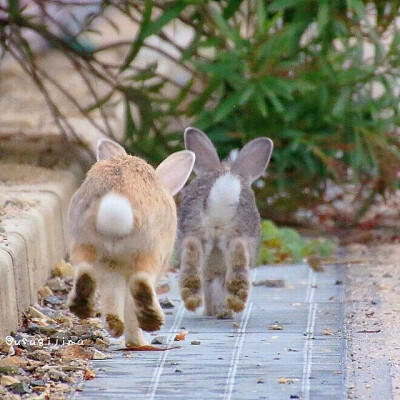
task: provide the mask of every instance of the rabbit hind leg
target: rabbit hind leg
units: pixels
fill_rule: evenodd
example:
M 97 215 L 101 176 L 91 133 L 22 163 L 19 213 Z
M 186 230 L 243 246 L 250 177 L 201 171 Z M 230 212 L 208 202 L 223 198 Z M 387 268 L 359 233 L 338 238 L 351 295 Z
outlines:
M 136 315 L 140 328 L 146 331 L 155 331 L 160 329 L 164 322 L 164 315 L 158 301 L 157 295 L 154 288 L 154 284 L 149 274 L 145 272 L 139 272 L 133 276 L 130 282 L 130 290 L 134 303 L 136 311 Z
M 96 260 L 96 252 L 94 247 L 89 245 L 76 245 L 71 252 L 71 259 L 75 267 L 75 275 L 74 284 L 68 299 L 68 306 L 72 313 L 83 319 L 94 316 L 94 298 L 96 287 L 96 282 L 94 278 L 94 264 Z
M 125 334 L 124 332 L 125 339 L 125 343 L 127 347 L 144 346 L 149 344 L 143 335 L 142 329 L 140 327 L 139 322 L 137 316 L 137 311 L 134 302 L 133 298 L 129 292 L 128 292 L 125 299 L 125 312 L 124 316 L 125 322 Z
M 243 311 L 248 297 L 250 284 L 249 279 L 249 253 L 247 249 L 246 240 L 242 238 L 235 238 L 230 244 L 228 254 L 228 268 L 226 278 L 226 286 L 228 294 L 226 301 L 229 309 L 233 310 L 235 312 L 239 312 Z
M 196 238 L 192 237 L 188 237 L 184 239 L 182 246 L 181 261 L 179 283 L 181 296 L 187 309 L 194 312 L 202 304 L 201 289 L 201 278 L 203 258 L 203 253 L 200 241 Z
M 107 268 L 107 265 L 101 265 L 101 270 L 98 275 L 98 283 L 101 300 L 102 315 L 107 329 L 112 337 L 120 337 L 124 332 L 124 315 L 126 286 L 126 279 L 124 275 L 118 271 Z

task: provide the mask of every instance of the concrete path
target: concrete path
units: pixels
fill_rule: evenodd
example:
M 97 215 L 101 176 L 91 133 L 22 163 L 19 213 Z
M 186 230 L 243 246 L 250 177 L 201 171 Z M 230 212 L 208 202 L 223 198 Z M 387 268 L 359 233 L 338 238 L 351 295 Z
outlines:
M 284 279 L 285 288 L 253 287 L 246 310 L 236 318 L 235 323 L 231 320 L 219 320 L 186 311 L 179 299 L 175 274 L 171 274 L 171 290 L 168 294 L 175 304 L 161 333 L 168 336 L 168 344 L 180 344 L 182 348 L 163 352 L 139 352 L 129 353 L 116 351 L 112 353 L 112 359 L 94 362 L 94 366 L 98 369 L 96 379 L 85 383 L 83 392 L 75 394 L 75 399 L 144 399 L 148 400 L 159 399 L 241 399 L 245 400 L 260 399 L 313 399 L 324 400 L 345 398 L 344 377 L 345 342 L 342 330 L 344 310 L 344 291 L 341 268 L 330 267 L 326 272 L 317 274 L 313 272 L 306 265 L 262 267 L 253 270 L 253 281 L 268 279 Z M 174 335 L 183 329 L 189 331 L 185 341 L 173 342 Z M 281 326 L 283 330 L 272 330 L 274 325 Z M 200 345 L 191 344 L 193 340 L 200 341 Z

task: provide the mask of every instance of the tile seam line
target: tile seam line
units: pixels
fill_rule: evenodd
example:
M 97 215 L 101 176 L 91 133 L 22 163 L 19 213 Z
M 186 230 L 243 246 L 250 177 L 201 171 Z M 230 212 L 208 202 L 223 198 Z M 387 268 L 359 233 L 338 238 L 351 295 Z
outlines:
M 235 342 L 234 350 L 231 359 L 230 365 L 226 382 L 225 387 L 223 400 L 230 400 L 232 396 L 232 392 L 234 387 L 237 367 L 239 360 L 245 336 L 247 324 L 250 317 L 251 312 L 253 303 L 249 303 L 248 307 L 242 317 L 240 327 L 237 338 Z M 257 273 L 257 269 L 254 269 L 251 275 L 252 282 L 256 277 Z M 250 298 L 252 291 L 252 286 L 250 286 L 249 297 Z
M 161 355 L 158 360 L 158 364 L 156 370 L 154 371 L 146 397 L 149 400 L 153 400 L 155 396 L 157 391 L 158 385 L 163 369 L 168 355 L 168 351 L 164 351 Z M 183 307 L 183 302 L 181 302 L 176 316 L 174 322 L 169 331 L 169 334 L 167 339 L 167 343 L 169 344 L 174 335 L 174 332 L 179 324 L 181 323 L 185 310 L 184 305 Z
M 316 273 L 310 270 L 308 285 L 309 290 L 307 290 L 306 298 L 305 302 L 309 302 L 309 308 L 307 325 L 306 332 L 306 337 L 303 349 L 303 367 L 302 388 L 301 388 L 303 400 L 308 400 L 310 393 L 310 377 L 312 366 L 312 354 L 313 348 L 312 337 L 314 333 L 316 315 L 317 305 L 316 303 L 313 303 L 315 292 L 315 287 L 317 279 Z

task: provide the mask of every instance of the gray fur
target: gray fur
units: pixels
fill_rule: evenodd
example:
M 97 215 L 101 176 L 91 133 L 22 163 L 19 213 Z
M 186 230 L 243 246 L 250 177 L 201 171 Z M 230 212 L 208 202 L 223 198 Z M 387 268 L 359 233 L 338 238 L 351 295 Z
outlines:
M 177 251 L 181 263 L 180 278 L 181 294 L 187 308 L 193 311 L 200 305 L 203 299 L 205 303 L 204 315 L 211 315 L 220 318 L 230 318 L 236 312 L 242 311 L 248 295 L 249 281 L 249 270 L 254 264 L 261 235 L 261 219 L 256 204 L 254 194 L 251 188 L 251 183 L 264 172 L 270 157 L 273 145 L 269 138 L 258 138 L 246 145 L 236 161 L 216 162 L 217 153 L 211 142 L 203 132 L 193 128 L 187 128 L 185 135 L 186 148 L 195 152 L 196 156 L 195 172 L 198 176 L 182 191 L 178 211 L 178 232 Z M 240 182 L 240 197 L 235 211 L 229 221 L 209 220 L 207 212 L 209 205 L 208 200 L 213 186 L 218 178 L 228 173 L 236 177 Z M 188 254 L 197 255 L 190 258 Z M 202 288 L 197 284 L 200 280 Z
M 222 172 L 215 171 L 204 173 L 197 177 L 187 186 L 181 191 L 180 202 L 178 210 L 178 246 L 186 236 L 192 236 L 197 238 L 204 244 L 211 245 L 209 236 L 207 238 L 204 216 L 207 207 L 206 203 L 210 193 L 211 189 L 218 177 L 226 173 L 226 171 Z M 241 193 L 236 215 L 232 221 L 233 227 L 231 234 L 227 239 L 228 243 L 232 238 L 239 237 L 245 237 L 249 240 L 251 260 L 254 261 L 261 235 L 261 219 L 256 204 L 254 194 L 250 186 L 238 175 L 242 185 Z M 178 254 L 182 250 L 178 247 Z M 214 242 L 211 247 L 214 247 Z

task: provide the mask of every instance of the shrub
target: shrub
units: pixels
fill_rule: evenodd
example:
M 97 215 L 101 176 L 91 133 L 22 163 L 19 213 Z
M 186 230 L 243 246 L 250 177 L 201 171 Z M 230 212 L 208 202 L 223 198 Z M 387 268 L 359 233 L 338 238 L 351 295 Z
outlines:
M 130 1 L 105 1 L 90 22 L 103 18 L 108 9 L 116 9 L 141 27 L 139 33 L 126 47 L 126 56 L 112 73 L 117 83 L 112 84 L 107 95 L 95 101 L 87 110 L 94 110 L 115 101 L 116 92 L 125 103 L 126 125 L 125 145 L 155 162 L 182 146 L 182 130 L 189 123 L 206 131 L 223 156 L 257 136 L 269 136 L 274 140 L 275 148 L 265 185 L 257 190 L 260 208 L 264 215 L 276 219 L 298 209 L 300 205 L 318 203 L 326 189 L 327 179 L 342 183 L 349 182 L 362 188 L 360 208 L 353 214 L 360 217 L 373 200 L 374 196 L 396 186 L 399 160 L 399 144 L 396 129 L 399 123 L 398 81 L 400 61 L 400 36 L 395 21 L 399 7 L 399 1 L 321 0 L 224 0 L 218 1 L 196 0 L 176 0 L 166 1 L 146 0 L 142 2 Z M 66 46 L 62 39 L 53 35 L 51 39 L 61 51 L 66 51 L 88 64 L 101 65 L 99 57 L 106 49 L 83 50 L 78 46 Z M 171 76 L 163 74 L 155 62 L 138 69 L 136 62 L 149 47 L 176 65 Z M 46 38 L 46 28 L 27 19 L 22 11 L 14 11 L 7 23 L 32 28 Z M 182 38 L 165 30 L 172 25 L 178 28 L 183 26 L 189 30 L 189 44 L 182 45 Z M 161 45 L 156 46 L 147 40 L 155 35 Z M 132 118 L 133 107 L 139 111 L 140 120 Z M 183 70 L 187 75 L 183 82 L 176 78 Z M 118 26 L 118 19 L 109 22 Z

